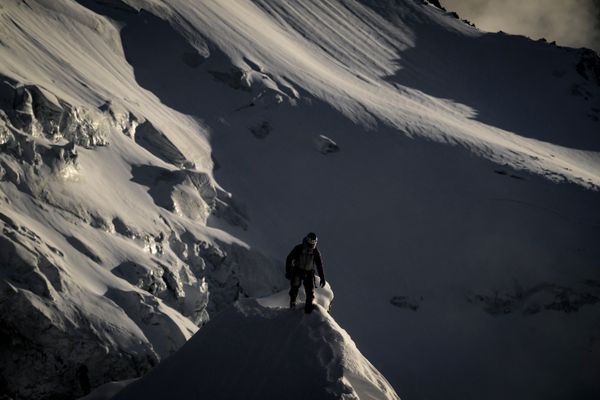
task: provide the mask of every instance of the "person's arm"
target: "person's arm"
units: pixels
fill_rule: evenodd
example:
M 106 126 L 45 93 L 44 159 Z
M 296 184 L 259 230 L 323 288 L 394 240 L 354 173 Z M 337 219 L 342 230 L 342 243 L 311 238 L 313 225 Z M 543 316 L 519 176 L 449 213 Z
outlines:
M 286 268 L 291 268 L 293 265 L 294 260 L 297 258 L 297 254 L 301 247 L 302 246 L 296 245 L 291 251 L 288 255 L 286 259 Z
M 315 248 L 314 253 L 314 259 L 318 274 L 320 278 L 323 287 L 325 280 L 323 262 L 321 254 L 319 250 Z
M 295 246 L 292 250 L 288 255 L 286 259 L 286 277 L 287 279 L 291 279 L 291 275 L 293 267 L 294 260 L 296 259 L 296 254 L 298 250 L 298 246 Z

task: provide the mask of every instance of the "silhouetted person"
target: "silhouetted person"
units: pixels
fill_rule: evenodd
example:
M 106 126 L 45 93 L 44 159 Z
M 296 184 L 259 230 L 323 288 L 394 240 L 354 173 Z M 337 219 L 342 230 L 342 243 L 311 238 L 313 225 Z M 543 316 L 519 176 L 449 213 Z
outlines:
M 303 240 L 301 244 L 295 246 L 286 259 L 286 278 L 290 280 L 291 287 L 289 292 L 290 298 L 290 308 L 294 309 L 296 304 L 296 300 L 300 286 L 303 285 L 305 290 L 306 295 L 305 312 L 309 313 L 313 310 L 315 265 L 320 279 L 320 286 L 325 287 L 325 281 L 322 258 L 320 252 L 317 248 L 317 235 L 311 231 Z

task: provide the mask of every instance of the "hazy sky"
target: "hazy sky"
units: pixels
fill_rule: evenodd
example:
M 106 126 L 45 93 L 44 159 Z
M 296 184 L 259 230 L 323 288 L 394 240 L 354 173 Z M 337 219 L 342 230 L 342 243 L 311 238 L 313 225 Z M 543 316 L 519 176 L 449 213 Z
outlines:
M 495 32 L 501 30 L 509 33 L 526 35 L 534 39 L 544 37 L 549 41 L 555 41 L 559 44 L 574 47 L 588 47 L 600 52 L 600 0 L 440 0 L 441 4 L 450 11 L 456 11 L 461 18 L 471 20 L 479 29 Z

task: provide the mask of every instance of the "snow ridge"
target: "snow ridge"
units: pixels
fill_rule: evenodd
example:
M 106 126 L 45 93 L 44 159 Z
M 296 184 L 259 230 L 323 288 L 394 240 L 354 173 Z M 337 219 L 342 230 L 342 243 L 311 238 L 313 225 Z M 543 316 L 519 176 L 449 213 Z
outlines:
M 145 377 L 129 386 L 117 395 L 115 399 L 163 398 L 168 395 L 180 398 L 205 397 L 216 399 L 238 398 L 257 399 L 261 398 L 312 399 L 400 399 L 383 376 L 363 357 L 347 334 L 320 305 L 309 315 L 304 315 L 301 310 L 291 311 L 283 307 L 274 308 L 262 306 L 255 300 L 241 300 L 219 314 L 174 355 L 165 361 Z M 200 386 L 193 377 L 203 377 L 203 382 Z

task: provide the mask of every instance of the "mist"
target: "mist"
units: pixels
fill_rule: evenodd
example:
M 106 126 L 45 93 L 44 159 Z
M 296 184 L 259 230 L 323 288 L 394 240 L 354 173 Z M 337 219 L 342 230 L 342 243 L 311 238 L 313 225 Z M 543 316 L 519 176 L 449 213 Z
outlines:
M 545 38 L 549 41 L 555 41 L 560 45 L 572 47 L 588 47 L 600 53 L 600 0 L 524 0 L 441 0 L 442 5 L 450 11 L 456 11 L 462 19 L 467 19 L 476 24 L 479 29 L 494 32 L 501 30 L 508 33 L 525 35 L 534 39 Z

